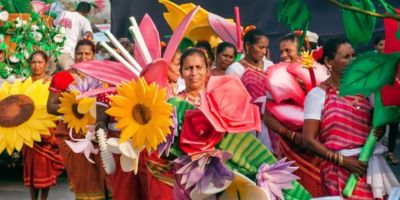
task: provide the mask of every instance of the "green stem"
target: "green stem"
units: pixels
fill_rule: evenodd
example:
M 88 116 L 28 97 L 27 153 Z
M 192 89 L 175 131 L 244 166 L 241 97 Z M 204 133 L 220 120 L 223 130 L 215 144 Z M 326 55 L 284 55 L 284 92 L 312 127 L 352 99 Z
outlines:
M 336 5 L 337 6 L 343 9 L 345 9 L 356 12 L 371 16 L 379 18 L 390 18 L 395 20 L 400 21 L 400 15 L 393 14 L 391 13 L 387 13 L 383 14 L 366 10 L 356 7 L 342 3 L 336 0 L 326 0 L 329 2 Z

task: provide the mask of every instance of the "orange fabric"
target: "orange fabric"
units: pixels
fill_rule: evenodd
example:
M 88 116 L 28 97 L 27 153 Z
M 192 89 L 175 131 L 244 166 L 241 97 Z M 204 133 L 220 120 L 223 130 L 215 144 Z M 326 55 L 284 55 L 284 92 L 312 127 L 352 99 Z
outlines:
M 27 187 L 33 187 L 37 189 L 43 189 L 48 188 L 55 185 L 57 177 L 61 174 L 64 168 L 62 158 L 59 154 L 58 148 L 53 133 L 55 129 L 50 129 L 51 135 L 49 136 L 42 136 L 42 142 L 35 142 L 33 148 L 28 147 L 24 145 L 23 152 L 23 173 L 24 185 Z
M 69 138 L 68 134 L 69 130 L 68 131 L 65 123 L 59 122 L 55 134 L 57 137 L 60 153 L 64 160 L 64 164 L 67 172 L 69 184 L 72 190 L 75 194 L 77 199 L 86 199 L 91 200 L 100 199 L 104 199 L 107 193 L 108 197 L 112 196 L 109 180 L 105 173 L 100 156 L 101 154 L 91 155 L 96 164 L 90 163 L 83 154 L 78 154 L 74 153 L 66 143 L 65 140 Z M 95 148 L 99 147 L 95 144 Z

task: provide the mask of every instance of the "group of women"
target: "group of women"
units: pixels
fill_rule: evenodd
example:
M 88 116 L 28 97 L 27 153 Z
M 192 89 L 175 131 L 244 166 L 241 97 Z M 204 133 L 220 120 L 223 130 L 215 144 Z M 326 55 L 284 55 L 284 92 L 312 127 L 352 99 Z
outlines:
M 260 117 L 264 122 L 263 131 L 253 133 L 279 157 L 288 157 L 296 162 L 300 168 L 298 174 L 304 180 L 299 182 L 314 196 L 340 196 L 350 172 L 356 174 L 359 179 L 354 193 L 351 199 L 374 199 L 371 187 L 366 181 L 367 164 L 357 160 L 357 155 L 348 155 L 342 151 L 363 147 L 371 127 L 371 112 L 373 108 L 369 98 L 362 96 L 338 97 L 338 85 L 343 71 L 354 56 L 354 49 L 345 39 L 331 39 L 324 44 L 321 63 L 326 67 L 330 77 L 308 93 L 304 105 L 304 125 L 302 129 L 295 129 L 281 122 L 267 109 L 260 105 Z M 59 121 L 53 135 L 36 144 L 33 149 L 25 148 L 24 177 L 25 185 L 32 188 L 32 199 L 38 199 L 38 189 L 42 189 L 42 199 L 46 199 L 49 187 L 55 184 L 56 177 L 60 174 L 63 164 L 67 172 L 69 184 L 77 199 L 104 199 L 108 198 L 119 199 L 174 199 L 173 175 L 172 159 L 160 156 L 155 152 L 151 154 L 142 151 L 137 175 L 119 170 L 108 176 L 103 169 L 99 154 L 91 155 L 96 164 L 89 163 L 83 154 L 74 154 L 65 141 L 71 138 L 65 123 Z M 234 62 L 238 53 L 235 46 L 226 42 L 220 43 L 216 48 L 215 62 L 211 60 L 208 52 L 198 48 L 190 48 L 182 52 L 176 52 L 168 71 L 168 95 L 180 97 L 195 105 L 200 103 L 201 93 L 206 89 L 209 76 L 234 75 L 240 77 L 252 98 L 253 104 L 259 97 L 266 96 L 267 101 L 274 101 L 266 84 L 268 70 L 275 65 L 265 57 L 269 54 L 269 38 L 261 31 L 256 29 L 248 31 L 244 37 L 244 56 L 238 62 Z M 60 93 L 69 90 L 77 78 L 83 79 L 87 76 L 75 70 L 59 72 L 52 77 L 48 102 L 48 112 L 55 115 L 62 115 L 57 111 L 60 107 Z M 98 99 L 96 127 L 107 129 L 110 137 L 118 137 L 119 131 L 112 127 L 114 120 L 106 115 L 105 111 L 109 104 L 108 94 L 100 94 Z M 281 39 L 280 46 L 281 62 L 292 63 L 301 61 L 298 52 L 299 38 L 291 34 Z M 45 74 L 48 58 L 43 52 L 39 51 L 31 55 L 30 61 L 33 80 L 42 79 L 50 82 L 50 77 Z M 84 62 L 94 59 L 95 47 L 91 41 L 83 40 L 76 45 L 75 62 Z M 376 137 L 380 140 L 383 131 L 376 131 Z M 73 138 L 82 138 L 83 136 L 73 132 Z M 45 153 L 58 152 L 52 156 Z M 115 155 L 115 161 L 120 158 Z

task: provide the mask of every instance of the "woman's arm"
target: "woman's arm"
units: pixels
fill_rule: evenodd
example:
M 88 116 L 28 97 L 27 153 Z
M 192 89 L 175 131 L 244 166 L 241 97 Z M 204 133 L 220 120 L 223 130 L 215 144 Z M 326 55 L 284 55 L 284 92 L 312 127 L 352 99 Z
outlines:
M 58 115 L 63 115 L 57 111 L 60 107 L 60 103 L 61 103 L 59 99 L 60 95 L 61 94 L 50 91 L 47 103 L 47 111 L 49 114 Z
M 356 174 L 357 177 L 365 176 L 367 167 L 368 167 L 367 163 L 364 163 L 356 159 L 349 157 L 342 156 L 326 148 L 323 144 L 318 141 L 317 137 L 319 133 L 320 129 L 320 121 L 313 119 L 305 119 L 303 127 L 304 146 L 317 155 L 322 158 L 330 161 L 342 166 L 349 171 Z

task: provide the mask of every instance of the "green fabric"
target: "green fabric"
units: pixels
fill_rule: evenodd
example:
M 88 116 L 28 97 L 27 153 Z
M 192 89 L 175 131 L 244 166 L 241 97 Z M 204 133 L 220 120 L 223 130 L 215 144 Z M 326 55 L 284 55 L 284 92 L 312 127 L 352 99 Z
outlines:
M 359 56 L 346 67 L 344 74 L 341 79 L 340 86 L 340 96 L 362 94 L 368 96 L 372 93 L 379 91 L 384 85 L 389 84 L 393 85 L 397 68 L 400 61 L 400 53 L 385 54 L 381 54 L 370 52 Z
M 255 180 L 256 175 L 261 164 L 265 163 L 272 164 L 276 162 L 275 158 L 269 150 L 256 138 L 250 133 L 246 133 L 242 134 L 226 134 L 222 141 L 217 145 L 217 148 L 224 150 L 232 154 L 232 158 L 226 163 L 231 170 L 235 170 L 253 180 Z M 283 191 L 285 200 L 307 200 L 312 198 L 310 194 L 299 183 L 294 181 L 292 189 Z

